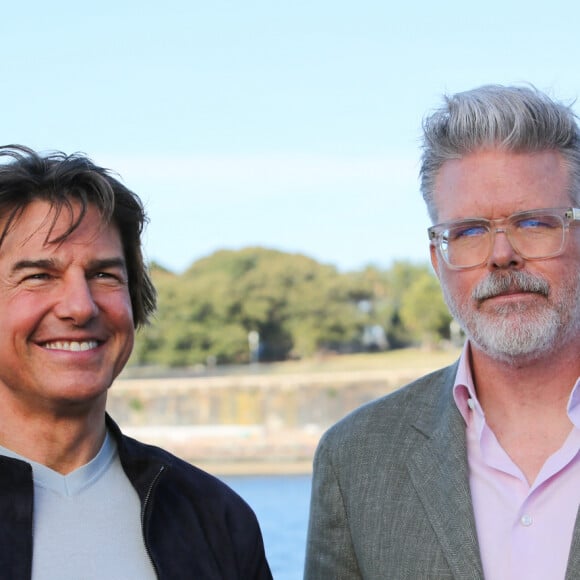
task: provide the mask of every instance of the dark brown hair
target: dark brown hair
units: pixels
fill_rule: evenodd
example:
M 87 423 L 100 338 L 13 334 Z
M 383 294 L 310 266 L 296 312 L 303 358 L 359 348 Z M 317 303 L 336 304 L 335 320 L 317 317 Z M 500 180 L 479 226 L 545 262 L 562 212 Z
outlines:
M 53 225 L 64 210 L 71 215 L 69 228 L 57 238 L 49 241 L 57 243 L 67 238 L 80 224 L 90 206 L 96 207 L 100 213 L 104 222 L 114 224 L 120 233 L 128 275 L 129 288 L 135 327 L 143 326 L 156 308 L 156 293 L 144 262 L 141 237 L 147 218 L 141 200 L 106 169 L 96 165 L 85 155 L 77 153 L 70 155 L 59 152 L 41 154 L 21 145 L 0 146 L 0 218 L 4 222 L 0 232 L 0 246 L 15 222 L 30 203 L 38 199 L 48 202 L 54 210 Z M 79 205 L 80 212 L 74 216 L 72 202 Z

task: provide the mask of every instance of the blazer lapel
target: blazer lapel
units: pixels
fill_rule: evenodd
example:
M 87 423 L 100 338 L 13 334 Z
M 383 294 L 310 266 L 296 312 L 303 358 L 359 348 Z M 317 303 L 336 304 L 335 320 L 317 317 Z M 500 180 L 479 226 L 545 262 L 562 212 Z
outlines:
M 432 417 L 424 416 L 415 424 L 415 428 L 424 433 L 426 437 L 424 444 L 410 457 L 408 467 L 412 481 L 455 578 L 469 580 L 484 579 L 470 494 L 465 436 L 465 424 L 451 396 L 451 388 L 443 389 L 445 396 L 435 403 Z M 442 393 L 438 388 L 432 391 Z
M 577 580 L 580 576 L 580 509 L 578 510 L 572 540 L 565 579 L 567 580 Z

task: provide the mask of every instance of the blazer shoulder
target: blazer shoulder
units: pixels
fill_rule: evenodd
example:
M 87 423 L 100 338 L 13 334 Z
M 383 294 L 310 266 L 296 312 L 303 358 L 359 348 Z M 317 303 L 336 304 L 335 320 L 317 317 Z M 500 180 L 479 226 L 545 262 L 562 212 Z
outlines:
M 429 422 L 431 417 L 435 422 L 449 407 L 452 397 L 452 389 L 457 369 L 458 360 L 453 365 L 439 369 L 421 377 L 393 392 L 365 404 L 351 412 L 326 431 L 321 440 L 321 444 L 327 444 L 332 441 L 342 441 L 346 439 L 362 437 L 374 432 L 396 431 L 400 427 L 409 425 L 420 419 L 422 423 Z

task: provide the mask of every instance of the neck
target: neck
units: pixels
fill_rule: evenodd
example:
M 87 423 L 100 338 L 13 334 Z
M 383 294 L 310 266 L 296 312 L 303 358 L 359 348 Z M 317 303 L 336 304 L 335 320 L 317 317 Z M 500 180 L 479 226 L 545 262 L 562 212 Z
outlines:
M 520 407 L 524 402 L 526 407 L 537 407 L 544 412 L 549 409 L 560 408 L 565 411 L 569 396 L 574 385 L 580 375 L 580 360 L 578 356 L 580 344 L 575 344 L 559 351 L 532 358 L 514 360 L 508 363 L 491 357 L 471 344 L 470 356 L 471 367 L 480 402 L 487 401 L 489 407 L 496 404 L 511 407 Z
M 486 421 L 503 448 L 522 471 L 530 484 L 534 481 L 545 462 L 564 442 L 573 426 L 568 416 L 567 405 L 572 390 L 580 374 L 580 367 L 578 359 L 578 344 L 575 349 L 570 349 L 539 359 L 516 362 L 510 364 L 492 359 L 472 346 L 471 353 L 471 366 L 478 397 L 486 416 Z
M 28 411 L 21 414 L 18 409 L 3 406 L 0 399 L 0 445 L 31 460 L 44 465 L 62 474 L 67 474 L 84 465 L 96 456 L 104 440 L 106 430 L 104 416 L 104 401 L 82 412 L 64 412 L 46 411 L 42 413 Z

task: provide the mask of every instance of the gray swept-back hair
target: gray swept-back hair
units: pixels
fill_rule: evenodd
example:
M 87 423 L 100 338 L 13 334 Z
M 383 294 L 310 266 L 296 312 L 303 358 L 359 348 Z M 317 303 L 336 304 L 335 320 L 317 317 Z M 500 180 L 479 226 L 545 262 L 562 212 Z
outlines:
M 420 188 L 432 221 L 437 222 L 437 210 L 433 197 L 435 181 L 439 170 L 446 161 L 460 158 L 478 150 L 496 148 L 514 152 L 534 152 L 553 150 L 560 152 L 570 172 L 570 199 L 576 204 L 580 202 L 580 132 L 577 118 L 570 106 L 552 100 L 549 96 L 533 87 L 487 85 L 472 90 L 445 97 L 443 106 L 424 119 L 423 126 L 422 160 L 420 172 Z

